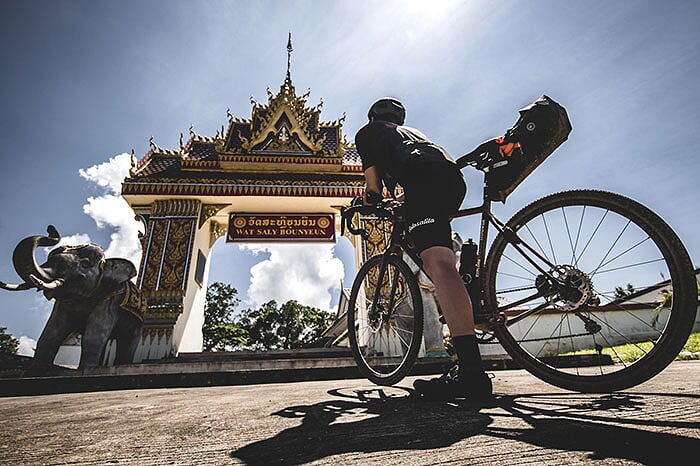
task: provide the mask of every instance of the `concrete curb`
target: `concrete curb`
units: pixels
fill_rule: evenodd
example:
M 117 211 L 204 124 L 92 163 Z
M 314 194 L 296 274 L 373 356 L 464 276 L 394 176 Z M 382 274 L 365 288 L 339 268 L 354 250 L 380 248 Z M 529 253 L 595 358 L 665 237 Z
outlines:
M 327 350 L 304 350 L 237 353 L 190 353 L 173 358 L 130 365 L 93 368 L 82 372 L 54 366 L 49 374 L 31 374 L 27 369 L 26 360 L 22 368 L 7 371 L 11 375 L 0 379 L 0 397 L 38 395 L 131 389 L 221 386 L 332 380 L 363 378 L 348 350 L 339 348 Z M 416 362 L 409 376 L 441 374 L 453 364 L 449 358 L 421 358 Z M 510 358 L 497 356 L 485 356 L 483 360 L 488 371 L 520 368 Z M 565 365 L 568 361 L 563 357 L 558 364 Z

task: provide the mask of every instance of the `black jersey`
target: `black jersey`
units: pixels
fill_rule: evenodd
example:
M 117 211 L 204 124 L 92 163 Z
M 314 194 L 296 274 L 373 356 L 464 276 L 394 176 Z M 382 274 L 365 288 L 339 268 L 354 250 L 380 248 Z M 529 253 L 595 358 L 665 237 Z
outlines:
M 375 120 L 364 126 L 357 134 L 355 140 L 358 152 L 361 156 L 364 171 L 373 166 L 377 168 L 385 186 L 393 193 L 397 183 L 404 187 L 406 218 L 410 235 L 418 252 L 434 246 L 452 247 L 449 215 L 458 209 L 466 193 L 466 186 L 460 170 L 446 151 L 441 147 L 433 143 L 418 130 L 388 122 Z
M 363 170 L 376 166 L 387 188 L 393 192 L 396 182 L 404 187 L 419 183 L 422 169 L 428 166 L 450 164 L 454 165 L 454 161 L 443 148 L 433 143 L 422 133 L 417 129 L 389 122 L 376 120 L 369 123 L 359 130 L 355 138 L 356 147 L 362 160 Z

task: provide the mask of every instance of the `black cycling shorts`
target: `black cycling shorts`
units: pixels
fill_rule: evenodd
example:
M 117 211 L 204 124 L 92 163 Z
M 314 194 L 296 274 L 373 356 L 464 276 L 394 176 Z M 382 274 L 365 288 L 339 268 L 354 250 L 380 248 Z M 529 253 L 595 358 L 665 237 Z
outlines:
M 433 246 L 443 246 L 452 249 L 452 234 L 449 216 L 458 210 L 466 194 L 466 184 L 460 170 L 453 164 L 441 164 L 433 166 L 422 167 L 420 171 L 420 180 L 404 185 L 405 199 L 405 207 L 409 237 L 414 244 L 418 253 Z

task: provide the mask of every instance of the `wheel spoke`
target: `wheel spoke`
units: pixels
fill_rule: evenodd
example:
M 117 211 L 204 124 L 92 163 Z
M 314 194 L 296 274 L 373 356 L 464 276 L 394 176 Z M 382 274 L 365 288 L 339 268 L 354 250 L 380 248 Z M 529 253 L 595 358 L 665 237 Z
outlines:
M 590 235 L 586 244 L 581 252 L 578 256 L 577 260 L 574 262 L 574 266 L 578 267 L 580 258 L 582 258 L 596 236 L 598 232 L 609 212 L 606 210 L 600 219 L 598 223 L 593 231 Z
M 568 240 L 569 241 L 569 245 L 571 249 L 571 255 L 572 259 L 570 261 L 572 264 L 575 260 L 575 248 L 574 243 L 571 237 L 571 232 L 566 214 L 566 210 L 562 207 L 561 209 L 562 215 L 564 222 Z
M 577 228 L 577 232 L 575 244 L 573 248 L 572 257 L 571 263 L 575 266 L 577 265 L 577 253 L 579 241 L 582 233 L 582 229 L 584 224 L 584 220 L 586 212 L 586 207 L 588 206 L 583 206 L 583 207 L 579 221 L 579 224 Z
M 537 235 L 534 234 L 529 225 L 525 225 L 524 229 L 527 230 L 530 236 L 532 241 L 534 241 L 539 251 L 542 255 L 543 256 L 549 260 L 549 257 L 548 257 L 546 252 L 540 243 Z
M 552 259 L 554 263 L 557 263 L 556 255 L 554 251 L 554 248 L 552 244 L 552 238 L 550 234 L 547 222 L 544 215 L 541 216 L 545 231 L 546 233 L 546 237 L 549 243 L 550 249 L 552 253 Z
M 608 257 L 611 253 L 614 248 L 620 240 L 629 226 L 631 222 L 629 221 L 620 232 L 615 240 L 609 247 L 607 251 L 596 268 L 589 273 L 590 276 L 594 276 L 597 272 L 603 265 Z
M 608 265 L 620 258 L 633 251 L 651 239 L 648 237 L 643 240 L 638 242 L 624 251 L 602 263 L 593 271 L 588 274 L 592 276 L 598 273 L 603 267 Z

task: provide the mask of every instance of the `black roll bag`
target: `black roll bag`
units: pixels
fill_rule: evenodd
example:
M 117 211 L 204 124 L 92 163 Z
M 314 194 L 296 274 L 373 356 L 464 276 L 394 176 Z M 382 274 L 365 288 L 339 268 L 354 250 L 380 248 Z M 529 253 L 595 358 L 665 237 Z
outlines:
M 485 172 L 486 192 L 491 199 L 504 202 L 507 196 L 538 166 L 567 139 L 572 129 L 566 110 L 559 104 L 548 96 L 544 95 L 533 103 L 519 111 L 520 115 L 515 124 L 508 130 L 502 138 L 496 138 L 490 146 L 495 150 L 489 150 L 490 154 L 488 163 L 478 167 Z

